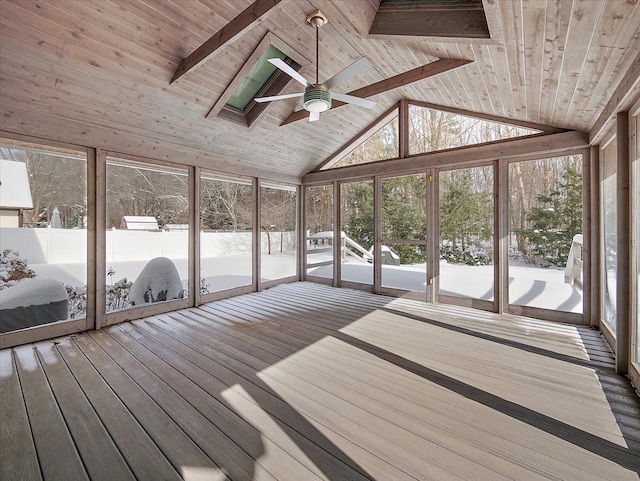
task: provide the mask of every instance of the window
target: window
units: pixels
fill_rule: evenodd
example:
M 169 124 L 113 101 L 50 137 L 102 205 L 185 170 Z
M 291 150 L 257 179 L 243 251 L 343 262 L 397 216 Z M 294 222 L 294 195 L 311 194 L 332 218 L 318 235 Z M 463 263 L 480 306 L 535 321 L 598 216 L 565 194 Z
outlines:
M 106 199 L 106 311 L 111 312 L 154 303 L 184 298 L 188 294 L 189 230 L 188 174 L 186 169 L 174 168 L 108 158 L 106 169 L 107 194 Z
M 398 129 L 399 124 L 398 117 L 395 117 L 380 129 L 364 141 L 349 153 L 336 162 L 324 166 L 323 169 L 343 167 L 351 165 L 363 164 L 383 160 L 393 159 L 399 157 L 399 150 Z
M 426 274 L 426 214 L 426 174 L 419 174 L 397 177 L 386 178 L 382 179 L 382 209 L 381 214 L 382 226 L 381 265 L 382 287 L 392 288 L 412 291 L 425 292 L 427 283 Z
M 86 153 L 15 143 L 0 144 L 0 333 L 65 320 L 86 318 L 87 292 L 87 164 Z
M 539 133 L 540 131 L 505 124 L 432 109 L 416 105 L 409 105 L 409 154 L 417 154 L 465 146 L 487 142 Z
M 223 291 L 233 288 L 252 285 L 253 219 L 254 203 L 252 182 L 235 179 L 223 178 L 204 173 L 200 177 L 200 263 L 201 267 L 200 294 Z
M 570 155 L 560 157 L 513 163 L 509 164 L 509 182 L 510 192 L 509 217 L 509 304 L 530 307 L 583 314 L 582 268 L 582 155 Z
M 297 270 L 297 234 L 296 227 L 297 197 L 295 188 L 276 185 L 263 184 L 260 189 L 261 201 L 261 273 L 262 281 L 268 281 L 287 278 L 296 276 Z
M 292 68 L 297 71 L 309 63 L 305 58 L 272 33 L 268 32 L 209 112 L 207 118 L 215 116 L 249 127 L 258 120 L 270 102 L 260 103 L 254 101 L 255 97 L 261 97 L 278 95 L 290 81 L 292 78 L 268 62 L 268 58 L 280 58 Z
M 306 256 L 307 275 L 312 276 L 333 279 L 333 273 L 333 185 L 325 185 L 305 187 Z
M 494 300 L 494 248 L 493 167 L 489 166 L 446 171 L 439 174 L 439 225 L 440 229 L 439 250 L 440 257 L 439 272 L 439 293 L 445 295 L 478 299 L 490 301 Z
M 616 288 L 617 270 L 616 266 L 617 256 L 617 143 L 615 137 L 601 152 L 601 194 L 602 202 L 601 206 L 602 250 L 602 279 L 603 283 L 602 296 L 602 320 L 615 335 L 616 328 Z
M 369 285 L 373 285 L 373 256 L 374 234 L 374 195 L 373 180 L 345 183 L 341 184 L 341 216 L 340 223 L 342 232 L 341 245 L 341 281 L 345 281 Z

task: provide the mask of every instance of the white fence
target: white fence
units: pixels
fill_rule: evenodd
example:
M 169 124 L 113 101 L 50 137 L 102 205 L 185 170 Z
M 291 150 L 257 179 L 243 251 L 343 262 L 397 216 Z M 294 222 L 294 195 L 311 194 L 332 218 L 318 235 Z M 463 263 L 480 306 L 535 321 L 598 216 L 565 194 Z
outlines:
M 87 254 L 87 231 L 80 229 L 60 229 L 2 228 L 0 232 L 0 250 L 10 249 L 19 252 L 20 257 L 26 260 L 27 264 L 69 264 L 86 262 Z M 172 259 L 188 259 L 188 232 L 184 231 L 173 232 L 169 231 L 150 232 L 146 231 L 110 230 L 106 232 L 106 251 L 107 263 L 115 261 L 132 261 L 145 260 L 155 257 L 168 257 Z M 211 257 L 230 256 L 250 253 L 252 245 L 252 232 L 201 232 L 201 249 L 202 257 Z M 281 252 L 288 253 L 296 252 L 296 232 L 270 232 L 271 253 Z M 262 232 L 262 252 L 266 253 L 268 249 L 267 233 Z

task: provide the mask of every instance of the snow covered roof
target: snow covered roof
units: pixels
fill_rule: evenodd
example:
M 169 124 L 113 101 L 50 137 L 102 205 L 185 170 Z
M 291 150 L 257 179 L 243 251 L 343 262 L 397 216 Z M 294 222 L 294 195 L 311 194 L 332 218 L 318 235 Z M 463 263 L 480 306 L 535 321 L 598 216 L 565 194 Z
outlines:
M 159 228 L 158 223 L 155 217 L 151 216 L 124 216 L 122 219 L 120 229 L 137 230 L 158 230 Z
M 30 189 L 28 176 L 25 163 L 21 162 L 0 159 L 0 208 L 7 209 L 29 209 L 33 208 L 33 204 Z

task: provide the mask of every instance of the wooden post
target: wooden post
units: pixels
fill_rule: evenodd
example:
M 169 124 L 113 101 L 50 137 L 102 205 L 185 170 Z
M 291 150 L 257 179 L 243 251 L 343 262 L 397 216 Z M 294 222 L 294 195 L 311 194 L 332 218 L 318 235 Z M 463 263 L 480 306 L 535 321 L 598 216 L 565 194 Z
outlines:
M 399 127 L 398 128 L 399 158 L 404 158 L 410 154 L 409 145 L 409 102 L 404 98 L 400 100 L 398 107 L 399 113 L 398 123 Z
M 426 241 L 427 251 L 426 274 L 427 278 L 426 295 L 426 302 L 437 302 L 437 298 L 434 285 L 436 273 L 436 263 L 439 263 L 438 241 L 435 237 L 435 225 L 437 201 L 436 195 L 434 187 L 435 183 L 434 177 L 435 173 L 434 169 L 427 169 L 425 173 L 427 177 L 426 186 L 427 212 L 427 232 Z
M 599 326 L 601 315 L 601 288 L 602 284 L 601 271 L 601 252 L 602 246 L 600 216 L 601 202 L 600 203 L 601 192 L 600 175 L 599 146 L 592 146 L 590 150 L 590 208 L 592 213 L 591 220 L 591 237 L 590 264 L 590 286 L 589 299 L 591 316 L 589 320 L 590 326 L 595 328 Z
M 95 264 L 96 292 L 95 329 L 100 329 L 106 325 L 106 173 L 106 151 L 99 149 L 96 152 L 96 210 L 95 214 L 96 238 Z
M 333 190 L 333 262 L 333 287 L 340 287 L 342 258 L 342 244 L 341 231 L 342 227 L 341 210 L 341 187 L 337 180 L 332 182 Z
M 190 207 L 189 218 L 189 270 L 188 274 L 189 282 L 189 298 L 191 305 L 198 306 L 202 303 L 201 298 L 200 282 L 201 276 L 201 251 L 200 218 L 200 179 L 201 169 L 198 167 L 189 167 L 189 203 Z
M 301 185 L 296 185 L 296 219 L 297 223 L 296 232 L 297 247 L 296 251 L 297 255 L 296 270 L 298 281 L 304 280 L 306 273 L 306 242 L 305 207 L 305 191 Z M 281 242 L 282 240 L 282 233 L 281 235 Z
M 260 224 L 261 220 L 260 178 L 253 178 L 252 186 L 253 188 L 253 203 L 254 207 L 253 218 L 253 232 L 252 239 L 253 243 L 252 256 L 252 269 L 253 291 L 260 291 L 261 264 L 261 228 Z
M 630 192 L 630 170 L 631 163 L 629 153 L 629 129 L 628 112 L 619 112 L 617 116 L 617 198 L 617 243 L 616 266 L 617 277 L 616 282 L 616 372 L 620 374 L 626 374 L 628 370 L 630 347 L 630 326 L 631 322 L 630 313 L 630 267 L 629 269 L 631 241 Z
M 103 278 L 100 282 L 96 274 L 96 255 L 98 248 L 96 225 L 96 216 L 98 201 L 96 186 L 97 184 L 97 154 L 95 148 L 87 148 L 87 223 L 85 227 L 87 230 L 87 280 L 86 315 L 87 329 L 96 329 L 96 287 L 99 282 L 105 283 Z
M 497 178 L 496 192 L 497 192 L 495 217 L 496 221 L 496 244 L 497 246 L 495 266 L 496 279 L 494 287 L 495 293 L 496 312 L 501 313 L 508 312 L 509 302 L 509 275 L 508 268 L 509 258 L 508 254 L 509 248 L 509 187 L 508 183 L 509 173 L 509 163 L 504 159 L 496 160 L 497 170 L 495 174 Z
M 583 311 L 583 325 L 590 325 L 592 316 L 590 299 L 591 293 L 591 251 L 594 244 L 592 234 L 592 223 L 591 194 L 591 186 L 590 149 L 584 148 L 582 155 L 582 174 L 583 178 L 582 185 L 583 190 L 582 194 L 583 214 L 583 218 L 582 222 L 583 228 L 583 239 L 582 258 L 583 262 L 582 277 Z
M 382 225 L 382 178 L 377 175 L 374 179 L 373 189 L 374 187 L 374 207 L 373 205 L 374 223 L 373 278 L 373 293 L 380 293 L 382 282 L 382 266 L 381 262 L 382 258 L 381 253 Z

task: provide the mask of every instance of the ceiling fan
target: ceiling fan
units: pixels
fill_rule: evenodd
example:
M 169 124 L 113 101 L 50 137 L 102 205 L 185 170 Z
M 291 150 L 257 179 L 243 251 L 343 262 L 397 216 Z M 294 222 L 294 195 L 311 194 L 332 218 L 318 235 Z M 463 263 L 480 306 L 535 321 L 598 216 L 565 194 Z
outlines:
M 332 99 L 367 108 L 373 108 L 377 102 L 350 95 L 335 92 L 331 90 L 344 81 L 366 70 L 372 66 L 364 56 L 320 85 L 318 78 L 319 52 L 319 28 L 328 23 L 327 19 L 319 10 L 307 17 L 307 21 L 315 28 L 316 34 L 316 83 L 311 83 L 281 59 L 277 58 L 267 59 L 270 63 L 300 83 L 305 87 L 305 91 L 296 93 L 265 97 L 255 98 L 255 102 L 264 102 L 299 97 L 303 97 L 303 105 L 305 110 L 309 112 L 309 121 L 315 121 L 319 119 L 320 112 L 330 110 Z

